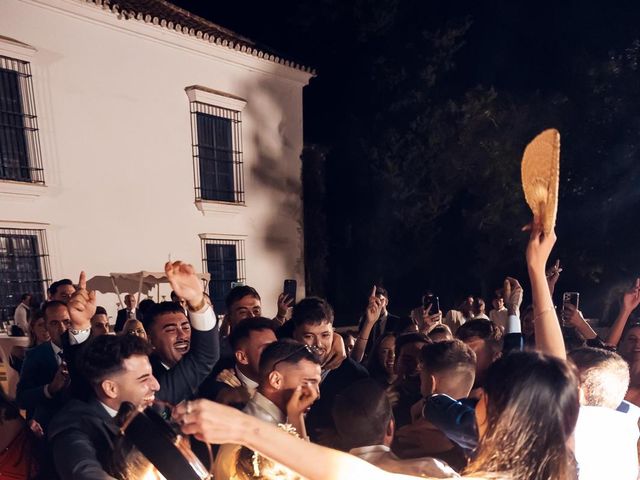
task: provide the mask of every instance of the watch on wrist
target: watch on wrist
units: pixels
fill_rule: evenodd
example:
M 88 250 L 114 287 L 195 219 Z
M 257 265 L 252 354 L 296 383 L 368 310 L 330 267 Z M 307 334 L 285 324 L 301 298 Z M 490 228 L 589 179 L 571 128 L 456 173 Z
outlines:
M 205 307 L 206 303 L 206 298 L 203 294 L 201 302 L 197 305 L 192 307 L 191 303 L 187 302 L 187 306 L 189 311 L 193 312 L 197 312 L 201 310 Z
M 92 329 L 89 327 L 88 328 L 82 329 L 76 329 L 70 328 L 69 330 L 71 334 L 75 335 L 79 335 L 79 334 L 88 332 Z

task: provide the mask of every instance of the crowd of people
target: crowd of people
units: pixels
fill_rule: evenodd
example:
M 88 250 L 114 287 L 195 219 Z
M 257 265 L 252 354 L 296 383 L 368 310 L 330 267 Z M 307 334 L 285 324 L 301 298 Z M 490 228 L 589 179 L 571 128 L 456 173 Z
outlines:
M 416 477 L 532 480 L 595 479 L 637 480 L 640 403 L 640 324 L 630 320 L 640 304 L 640 278 L 622 297 L 620 311 L 606 338 L 600 338 L 574 305 L 562 305 L 562 323 L 552 298 L 561 270 L 558 263 L 546 269 L 556 238 L 532 223 L 526 257 L 533 305 L 523 306 L 524 289 L 518 280 L 507 276 L 486 314 L 483 299 L 469 296 L 460 307 L 442 314 L 436 295 L 426 291 L 422 304 L 405 317 L 389 313 L 389 293 L 381 286 L 373 286 L 358 326 L 339 335 L 333 327 L 334 311 L 325 298 L 307 297 L 294 304 L 284 293 L 278 298 L 276 318 L 263 317 L 261 295 L 251 286 L 235 286 L 226 297 L 224 321 L 220 322 L 192 267 L 179 261 L 164 265 L 173 291 L 171 302 L 136 301 L 135 295 L 127 295 L 111 335 L 106 310 L 96 305 L 95 293 L 87 290 L 84 272 L 75 286 L 69 279 L 52 283 L 41 309 L 31 309 L 26 295 L 16 311 L 16 324 L 30 336 L 29 348 L 13 351 L 11 365 L 21 373 L 15 399 L 0 395 L 0 479 L 50 479 L 73 480 L 163 478 L 153 465 L 152 437 L 132 440 L 127 435 L 133 412 L 154 411 L 176 435 L 181 432 L 201 466 L 217 479 L 334 479 Z

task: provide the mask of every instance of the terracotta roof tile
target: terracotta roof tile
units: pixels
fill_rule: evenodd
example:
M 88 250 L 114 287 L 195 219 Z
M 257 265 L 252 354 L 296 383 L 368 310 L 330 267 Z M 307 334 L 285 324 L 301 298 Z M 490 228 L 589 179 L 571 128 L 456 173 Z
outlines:
M 120 18 L 131 19 L 142 21 L 180 32 L 186 35 L 194 36 L 210 43 L 214 43 L 228 48 L 261 58 L 315 75 L 315 70 L 284 58 L 269 48 L 262 46 L 247 38 L 179 7 L 165 0 L 83 0 L 87 2 L 108 9 Z

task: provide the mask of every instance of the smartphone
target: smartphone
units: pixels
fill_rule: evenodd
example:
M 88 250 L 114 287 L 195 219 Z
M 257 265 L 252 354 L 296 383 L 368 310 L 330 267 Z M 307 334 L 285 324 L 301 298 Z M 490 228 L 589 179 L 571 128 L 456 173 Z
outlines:
M 562 325 L 565 326 L 565 305 L 569 304 L 573 305 L 577 309 L 579 309 L 579 292 L 564 292 L 563 295 L 562 321 Z
M 579 308 L 579 293 L 577 292 L 564 292 L 563 295 L 563 305 L 569 304 L 574 305 L 578 310 Z
M 296 279 L 284 279 L 283 293 L 292 300 L 291 306 L 295 305 L 296 301 L 297 283 Z
M 430 314 L 434 314 L 440 311 L 439 297 L 435 295 L 431 294 L 423 296 L 423 307 L 425 310 L 429 308 L 429 305 L 431 305 L 431 309 Z

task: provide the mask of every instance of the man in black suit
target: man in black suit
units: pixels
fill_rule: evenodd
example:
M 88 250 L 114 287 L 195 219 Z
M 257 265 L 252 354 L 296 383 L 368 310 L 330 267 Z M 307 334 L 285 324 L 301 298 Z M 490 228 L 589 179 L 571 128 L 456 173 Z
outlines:
M 126 294 L 124 300 L 126 308 L 118 310 L 117 315 L 116 322 L 114 327 L 114 331 L 118 334 L 122 330 L 127 320 L 132 319 L 137 319 L 141 321 L 142 317 L 138 309 L 136 309 L 137 301 L 136 296 L 130 294 Z
M 332 370 L 323 369 L 321 377 L 320 392 L 320 397 L 312 406 L 306 419 L 308 436 L 316 443 L 329 444 L 328 439 L 335 438 L 335 428 L 331 414 L 334 401 L 337 395 L 344 389 L 359 379 L 368 378 L 368 372 L 364 367 L 350 358 L 345 358 L 338 367 Z M 294 326 L 293 338 L 311 347 L 320 358 L 322 364 L 325 365 L 331 354 L 334 340 L 333 322 L 334 316 L 332 307 L 326 300 L 315 297 L 309 297 L 302 300 L 294 307 L 291 321 Z
M 237 405 L 245 402 L 254 394 L 258 387 L 259 377 L 259 367 L 262 351 L 270 344 L 276 341 L 275 324 L 273 320 L 263 317 L 245 319 L 239 322 L 228 337 L 234 356 L 227 359 L 221 372 L 217 376 L 211 375 L 201 384 L 198 396 L 223 403 Z
M 118 462 L 118 456 L 126 457 L 127 452 L 116 452 L 114 448 L 118 435 L 118 426 L 114 419 L 122 403 L 126 401 L 138 406 L 145 407 L 152 403 L 160 386 L 153 376 L 148 357 L 153 348 L 138 336 L 114 336 L 104 335 L 91 340 L 90 347 L 83 351 L 82 371 L 84 376 L 90 379 L 94 393 L 88 401 L 73 399 L 60 412 L 51 423 L 48 434 L 48 438 L 53 450 L 56 469 L 62 480 L 71 479 L 112 479 L 122 473 L 123 462 Z
M 66 305 L 59 301 L 50 301 L 45 304 L 43 314 L 45 321 L 45 326 L 50 335 L 51 340 L 27 351 L 17 388 L 17 395 L 16 399 L 19 406 L 27 411 L 27 419 L 34 419 L 45 429 L 50 419 L 62 406 L 67 398 L 66 392 L 69 384 L 69 376 L 66 364 L 63 360 L 63 338 L 70 324 L 70 316 Z
M 170 369 L 160 370 L 159 379 L 154 376 L 148 356 L 149 350 L 144 341 L 136 336 L 98 336 L 83 350 L 80 364 L 83 376 L 91 382 L 93 394 L 89 401 L 72 400 L 54 419 L 49 430 L 49 439 L 52 445 L 57 469 L 63 480 L 111 479 L 115 475 L 113 450 L 117 427 L 113 420 L 123 401 L 130 402 L 137 406 L 146 406 L 156 398 L 173 403 L 178 403 L 197 387 L 205 370 L 210 371 L 217 358 L 217 330 L 215 312 L 205 300 L 201 284 L 192 267 L 181 262 L 165 264 L 165 271 L 174 290 L 187 300 L 194 333 L 193 351 L 191 356 L 183 355 Z M 72 323 L 75 328 L 86 327 L 95 311 L 95 294 L 87 291 L 83 273 L 81 277 L 80 288 L 68 304 Z
M 153 373 L 160 383 L 162 398 L 171 403 L 177 403 L 194 395 L 200 385 L 211 372 L 219 357 L 219 328 L 213 328 L 215 317 L 208 319 L 205 326 L 202 314 L 195 313 L 188 304 L 190 318 L 186 317 L 180 305 L 173 302 L 162 302 L 152 306 L 144 317 L 143 324 L 154 350 L 150 357 Z M 209 304 L 205 303 L 212 315 L 214 311 Z
M 391 332 L 397 333 L 396 328 L 400 318 L 390 313 L 387 309 L 389 302 L 388 291 L 383 287 L 377 285 L 374 289 L 374 296 L 378 299 L 380 310 L 379 315 L 370 331 L 368 335 L 362 336 L 367 319 L 366 313 L 361 319 L 359 326 L 359 339 L 366 341 L 365 354 L 364 352 L 365 359 L 370 354 L 371 350 L 379 338 L 384 334 Z

